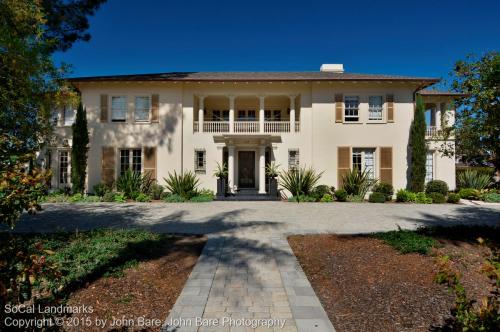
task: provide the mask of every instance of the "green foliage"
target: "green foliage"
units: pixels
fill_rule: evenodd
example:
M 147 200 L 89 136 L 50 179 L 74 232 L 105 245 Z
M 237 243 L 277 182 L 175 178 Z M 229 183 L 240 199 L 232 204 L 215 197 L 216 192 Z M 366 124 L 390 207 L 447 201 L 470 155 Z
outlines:
M 412 193 L 404 189 L 399 189 L 396 195 L 396 201 L 399 202 L 411 202 L 411 195 Z
M 483 194 L 483 200 L 487 202 L 491 202 L 498 203 L 500 202 L 500 193 L 490 192 Z
M 462 199 L 475 200 L 480 200 L 481 198 L 481 194 L 479 190 L 472 188 L 463 188 L 459 190 L 458 194 Z
M 272 178 L 274 178 L 278 177 L 279 173 L 279 169 L 280 165 L 276 163 L 274 161 L 267 164 L 265 169 L 266 175 Z
M 439 193 L 445 196 L 448 194 L 448 187 L 447 183 L 441 180 L 432 180 L 427 183 L 425 188 L 425 192 L 428 194 L 433 193 Z
M 157 200 L 161 199 L 161 198 L 164 191 L 164 187 L 156 183 L 154 183 L 151 185 L 150 192 L 152 199 Z
M 331 194 L 324 194 L 322 198 L 321 197 L 320 202 L 333 202 L 333 198 Z
M 357 203 L 364 202 L 364 197 L 357 195 L 347 195 L 346 201 L 349 202 L 355 202 Z
M 447 202 L 449 203 L 456 204 L 460 201 L 460 195 L 455 193 L 450 193 L 447 198 Z
M 458 172 L 457 183 L 458 188 L 471 188 L 481 190 L 487 187 L 492 181 L 492 177 L 488 174 L 480 173 L 476 170 L 469 170 L 469 169 L 459 173 Z
M 119 203 L 124 203 L 126 202 L 126 198 L 124 194 L 119 193 L 115 193 L 113 198 L 114 200 L 114 202 Z
M 228 167 L 226 163 L 219 164 L 221 163 L 217 162 L 217 165 L 215 170 L 214 171 L 213 175 L 218 178 L 227 178 L 228 174 Z
M 433 202 L 431 197 L 427 196 L 425 192 L 418 192 L 420 193 L 416 193 L 415 199 L 415 203 L 420 204 L 432 204 Z
M 388 183 L 381 182 L 374 186 L 373 191 L 374 192 L 381 193 L 385 195 L 386 199 L 386 201 L 391 201 L 394 193 L 394 189 L 392 185 Z
M 299 198 L 301 196 L 307 196 L 311 194 L 314 188 L 321 177 L 323 173 L 322 172 L 318 174 L 313 168 L 307 168 L 303 167 L 298 169 L 291 169 L 287 171 L 284 171 L 279 174 L 279 184 L 291 193 L 293 197 Z
M 442 204 L 446 202 L 446 196 L 439 192 L 432 192 L 429 194 L 427 194 L 429 198 L 430 198 L 432 199 L 432 203 L 437 204 Z
M 316 198 L 311 196 L 305 195 L 301 195 L 297 197 L 293 196 L 289 198 L 288 199 L 289 202 L 316 202 Z
M 76 193 L 78 194 L 74 194 L 74 195 L 69 197 L 69 202 L 74 203 L 83 201 L 84 197 L 81 193 Z
M 206 194 L 200 194 L 196 196 L 195 196 L 190 199 L 190 202 L 196 202 L 198 203 L 209 202 L 213 201 L 214 197 L 214 195 Z
M 124 195 L 120 193 L 112 192 L 106 192 L 102 198 L 103 203 L 104 202 L 111 202 L 124 203 L 126 200 Z
M 198 191 L 197 192 L 197 196 L 207 196 L 212 198 L 212 201 L 215 197 L 215 193 L 212 190 L 208 189 L 202 189 Z
M 103 197 L 106 193 L 111 191 L 111 189 L 107 184 L 103 183 L 99 183 L 93 186 L 93 192 L 96 196 L 101 197 Z
M 151 201 L 151 197 L 149 195 L 142 193 L 140 193 L 135 197 L 135 201 L 140 202 L 149 202 Z
M 414 118 L 411 125 L 409 143 L 411 151 L 410 156 L 411 156 L 410 169 L 410 177 L 409 190 L 415 192 L 422 192 L 424 189 L 426 169 L 425 168 L 427 148 L 425 138 L 426 125 L 425 118 L 425 107 L 421 96 L 417 95 L 415 112 L 414 113 Z
M 326 195 L 331 195 L 332 193 L 329 186 L 325 185 L 318 185 L 312 190 L 311 195 L 312 196 L 316 198 L 316 201 L 318 201 Z
M 124 193 L 125 198 L 135 199 L 137 195 L 141 193 L 148 194 L 154 181 L 151 178 L 150 173 L 140 174 L 142 173 L 132 171 L 131 169 L 127 169 L 116 181 L 116 186 L 117 190 Z
M 342 189 L 339 189 L 334 192 L 336 200 L 340 202 L 345 202 L 347 200 L 348 194 L 346 190 Z
M 73 193 L 78 193 L 83 194 L 85 190 L 85 186 L 87 162 L 87 158 L 89 139 L 89 134 L 87 124 L 87 119 L 86 112 L 80 100 L 77 110 L 75 122 L 72 126 L 72 138 L 71 161 L 71 180 Z
M 188 200 L 195 196 L 197 192 L 197 188 L 199 184 L 199 180 L 196 175 L 190 171 L 186 171 L 182 174 L 177 174 L 174 170 L 174 174 L 169 173 L 168 178 L 164 178 L 166 185 L 167 190 L 173 195 L 177 195 L 181 197 L 185 200 Z
M 423 235 L 416 231 L 404 230 L 399 229 L 398 231 L 393 231 L 382 233 L 377 233 L 373 236 L 382 240 L 391 246 L 395 249 L 403 254 L 414 253 L 418 253 L 426 255 L 429 254 L 430 250 L 438 244 L 433 238 Z
M 342 188 L 350 195 L 355 195 L 365 197 L 365 196 L 372 186 L 376 184 L 377 180 L 371 179 L 368 171 L 366 170 L 360 171 L 356 168 L 350 170 L 342 176 Z
M 164 196 L 163 200 L 168 203 L 181 203 L 186 201 L 186 199 L 177 194 L 169 194 Z
M 374 203 L 385 203 L 386 199 L 386 195 L 382 193 L 378 192 L 372 192 L 369 196 L 369 202 Z

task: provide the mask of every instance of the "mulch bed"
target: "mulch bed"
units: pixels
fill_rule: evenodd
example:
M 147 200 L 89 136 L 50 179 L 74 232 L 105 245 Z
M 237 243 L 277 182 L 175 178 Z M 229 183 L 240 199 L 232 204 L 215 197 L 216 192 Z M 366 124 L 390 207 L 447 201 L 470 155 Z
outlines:
M 66 325 L 64 330 L 71 331 L 122 331 L 159 331 L 161 326 L 145 327 L 137 326 L 138 319 L 142 317 L 149 319 L 159 319 L 163 323 L 172 308 L 200 254 L 206 241 L 205 237 L 190 236 L 173 238 L 157 250 L 165 253 L 161 257 L 146 261 L 139 262 L 137 266 L 126 269 L 122 277 L 103 277 L 72 294 L 67 305 L 80 305 L 93 306 L 93 314 L 73 314 L 70 318 L 79 318 L 84 325 L 86 317 L 90 318 L 92 326 L 77 326 L 73 327 Z M 111 321 L 116 320 L 131 319 L 135 322 L 135 326 L 111 327 Z M 94 323 L 96 319 L 107 319 L 106 329 L 98 328 Z
M 484 257 L 489 254 L 489 248 L 460 241 L 440 240 L 442 246 L 432 255 L 426 256 L 418 254 L 401 254 L 380 240 L 363 236 L 311 235 L 304 236 L 300 235 L 287 238 L 301 265 L 337 331 L 427 331 L 445 324 L 445 320 L 450 318 L 450 310 L 454 303 L 454 297 L 445 286 L 439 285 L 433 280 L 437 271 L 435 254 L 450 256 L 453 264 L 463 275 L 462 282 L 470 296 L 479 299 L 488 293 L 489 285 L 488 280 L 480 271 Z

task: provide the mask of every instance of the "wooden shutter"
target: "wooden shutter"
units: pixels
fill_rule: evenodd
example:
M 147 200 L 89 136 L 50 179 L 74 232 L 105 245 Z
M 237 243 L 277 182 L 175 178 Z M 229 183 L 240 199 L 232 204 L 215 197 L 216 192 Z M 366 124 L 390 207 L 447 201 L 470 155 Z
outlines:
M 115 147 L 102 147 L 102 164 L 101 177 L 101 181 L 111 186 L 114 182 L 115 174 Z
M 153 94 L 151 100 L 151 122 L 159 122 L 159 95 L 157 94 Z
M 338 161 L 338 165 L 337 170 L 338 168 L 337 180 L 338 188 L 342 188 L 342 179 L 343 175 L 349 172 L 351 164 L 351 151 L 350 147 L 338 147 L 338 151 L 337 155 Z
M 156 181 L 156 147 L 144 147 L 144 173 L 148 173 L 150 174 L 152 179 Z
M 344 122 L 343 121 L 343 94 L 335 94 L 335 122 L 340 123 Z
M 390 122 L 394 122 L 394 95 L 392 94 L 388 94 L 386 95 L 387 113 L 387 121 Z
M 393 183 L 392 178 L 392 172 L 393 164 L 392 147 L 381 147 L 380 150 L 380 182 L 391 184 Z
M 108 95 L 104 94 L 102 95 L 100 95 L 100 122 L 108 122 Z

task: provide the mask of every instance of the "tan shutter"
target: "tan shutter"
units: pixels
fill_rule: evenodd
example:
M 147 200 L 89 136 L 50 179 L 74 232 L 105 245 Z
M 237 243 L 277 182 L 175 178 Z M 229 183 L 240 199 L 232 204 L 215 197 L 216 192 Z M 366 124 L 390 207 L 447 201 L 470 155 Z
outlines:
M 151 122 L 158 122 L 159 120 L 159 95 L 157 94 L 153 94 L 151 100 Z
M 343 95 L 341 94 L 335 94 L 335 122 L 340 123 L 343 121 Z
M 392 94 L 388 94 L 386 95 L 387 113 L 387 121 L 390 122 L 394 122 L 394 95 Z
M 100 122 L 108 122 L 108 95 L 104 94 L 102 95 L 100 95 Z
M 144 173 L 147 173 L 151 174 L 152 179 L 156 180 L 156 147 L 144 147 Z
M 351 163 L 351 156 L 350 147 L 338 147 L 338 171 L 337 178 L 338 188 L 342 188 L 342 176 L 349 172 Z
M 101 181 L 109 185 L 113 185 L 115 176 L 115 147 L 102 147 L 102 162 Z
M 391 184 L 393 183 L 392 178 L 393 159 L 392 152 L 392 147 L 381 147 L 380 150 L 380 182 Z

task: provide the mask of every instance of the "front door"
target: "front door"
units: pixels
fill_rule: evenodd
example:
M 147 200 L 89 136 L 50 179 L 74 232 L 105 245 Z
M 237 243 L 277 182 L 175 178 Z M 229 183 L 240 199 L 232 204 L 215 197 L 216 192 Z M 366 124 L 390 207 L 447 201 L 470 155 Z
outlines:
M 239 173 L 238 186 L 241 188 L 255 188 L 255 151 L 238 151 L 238 175 Z

